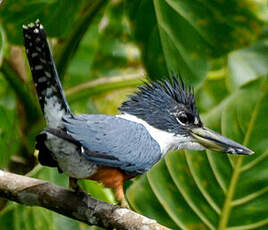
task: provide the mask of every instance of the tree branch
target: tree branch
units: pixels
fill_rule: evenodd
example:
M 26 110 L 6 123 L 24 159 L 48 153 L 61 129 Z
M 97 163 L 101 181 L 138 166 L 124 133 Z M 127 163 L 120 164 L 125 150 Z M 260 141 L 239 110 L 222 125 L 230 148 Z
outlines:
M 92 89 L 92 88 L 99 87 L 107 86 L 108 90 L 109 88 L 113 88 L 113 85 L 124 84 L 125 84 L 125 87 L 140 84 L 142 84 L 142 80 L 145 79 L 145 74 L 143 70 L 138 70 L 137 73 L 126 75 L 107 77 L 103 77 L 93 80 L 76 85 L 65 90 L 66 96 L 71 96 L 74 94 L 81 93 L 81 91 L 89 91 L 89 94 Z M 109 86 L 110 84 L 112 86 L 110 87 Z
M 164 230 L 168 230 L 168 228 L 158 224 L 156 221 L 143 216 L 128 209 L 122 208 L 93 198 L 87 194 L 78 195 L 74 192 L 42 180 L 27 177 L 7 172 L 0 170 L 0 197 L 2 197 L 26 205 L 43 207 L 69 217 L 86 223 L 90 225 L 95 225 L 109 229 L 117 228 L 118 229 L 144 229 L 149 230 L 153 229 Z

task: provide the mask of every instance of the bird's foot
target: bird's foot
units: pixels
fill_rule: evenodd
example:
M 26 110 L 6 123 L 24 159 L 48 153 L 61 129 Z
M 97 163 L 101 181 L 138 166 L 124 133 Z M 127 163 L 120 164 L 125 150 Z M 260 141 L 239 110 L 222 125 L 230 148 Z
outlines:
M 86 194 L 80 186 L 78 186 L 74 189 L 75 193 L 79 196 L 83 196 L 86 195 Z
M 78 183 L 78 179 L 70 177 L 69 178 L 69 188 L 71 188 L 76 194 L 80 196 L 80 195 L 84 195 L 85 193 L 82 189 L 78 184 L 77 181 Z
M 122 208 L 126 208 L 130 209 L 130 207 L 125 197 L 124 191 L 123 188 L 123 183 L 119 183 L 121 184 L 117 184 L 119 185 L 115 187 L 115 196 L 117 200 Z
M 125 198 L 124 196 L 124 200 L 123 198 L 120 202 L 120 206 L 123 208 L 125 208 L 130 209 L 130 207 L 126 199 Z

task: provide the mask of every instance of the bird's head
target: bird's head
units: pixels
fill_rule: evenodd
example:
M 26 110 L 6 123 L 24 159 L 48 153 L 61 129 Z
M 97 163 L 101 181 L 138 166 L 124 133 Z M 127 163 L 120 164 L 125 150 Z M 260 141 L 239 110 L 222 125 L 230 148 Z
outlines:
M 190 87 L 186 87 L 181 77 L 179 81 L 175 76 L 170 80 L 162 80 L 155 82 L 146 83 L 142 86 L 139 87 L 137 92 L 129 97 L 129 100 L 125 101 L 119 109 L 122 113 L 123 117 L 130 120 L 141 123 L 147 128 L 153 138 L 157 140 L 161 147 L 162 151 L 164 153 L 170 150 L 181 149 L 188 149 L 201 150 L 205 148 L 217 151 L 235 154 L 253 154 L 254 152 L 238 143 L 227 138 L 209 129 L 204 127 L 199 116 L 195 103 L 194 90 Z

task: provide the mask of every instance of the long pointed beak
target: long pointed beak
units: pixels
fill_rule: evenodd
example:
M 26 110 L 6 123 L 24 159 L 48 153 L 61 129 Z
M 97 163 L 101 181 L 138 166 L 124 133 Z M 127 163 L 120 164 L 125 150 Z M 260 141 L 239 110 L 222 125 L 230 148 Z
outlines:
M 195 140 L 197 142 L 206 148 L 211 150 L 233 154 L 237 154 L 250 155 L 255 153 L 253 151 L 238 143 L 219 134 L 211 130 L 204 127 L 200 127 L 202 128 L 195 128 L 191 130 L 191 134 L 192 136 Z

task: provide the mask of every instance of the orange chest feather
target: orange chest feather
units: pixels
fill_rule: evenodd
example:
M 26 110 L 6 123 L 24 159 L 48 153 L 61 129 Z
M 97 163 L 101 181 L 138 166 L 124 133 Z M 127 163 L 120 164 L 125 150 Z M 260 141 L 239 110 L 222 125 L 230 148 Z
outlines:
M 115 188 L 123 184 L 124 182 L 132 177 L 128 176 L 121 171 L 120 169 L 106 167 L 102 167 L 98 169 L 96 173 L 95 173 L 87 179 L 95 180 L 103 184 L 105 187 L 110 188 Z

